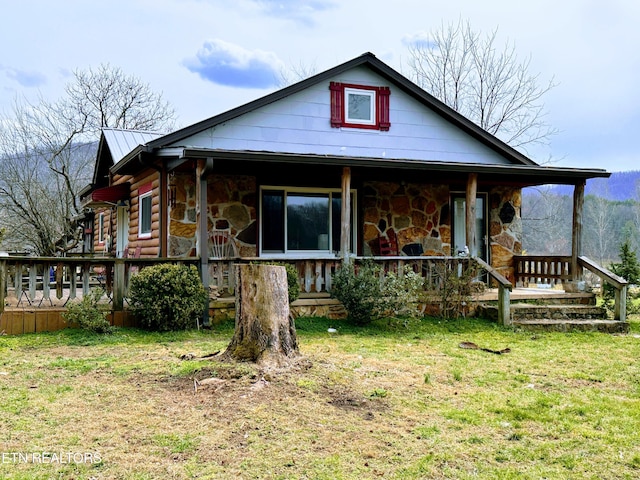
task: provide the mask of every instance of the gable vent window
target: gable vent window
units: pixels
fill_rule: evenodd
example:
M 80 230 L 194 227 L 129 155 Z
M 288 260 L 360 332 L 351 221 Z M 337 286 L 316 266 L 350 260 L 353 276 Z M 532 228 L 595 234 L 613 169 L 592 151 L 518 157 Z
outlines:
M 331 100 L 331 126 L 337 128 L 343 127 L 354 128 L 374 129 L 384 131 L 388 131 L 390 127 L 389 114 L 389 103 L 390 89 L 386 87 L 376 87 L 330 82 Z

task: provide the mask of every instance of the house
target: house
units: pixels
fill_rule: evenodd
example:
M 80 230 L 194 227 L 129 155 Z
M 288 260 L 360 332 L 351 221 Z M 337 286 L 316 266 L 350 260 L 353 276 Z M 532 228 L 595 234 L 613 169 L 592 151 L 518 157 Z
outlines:
M 82 201 L 94 216 L 88 249 L 97 254 L 124 256 L 135 250 L 143 257 L 199 257 L 204 281 L 211 283 L 221 270 L 215 267 L 220 258 L 249 261 L 272 260 L 296 261 L 302 273 L 307 272 L 305 291 L 323 291 L 330 287 L 330 269 L 343 258 L 365 256 L 415 259 L 453 256 L 467 252 L 484 260 L 514 285 L 519 271 L 514 259 L 522 253 L 521 188 L 545 184 L 574 185 L 574 236 L 571 263 L 575 277 L 580 249 L 580 232 L 585 180 L 610 175 L 604 170 L 542 166 L 475 125 L 372 55 L 368 53 L 249 103 L 168 134 L 105 129 L 101 137 L 93 181 L 82 193 Z

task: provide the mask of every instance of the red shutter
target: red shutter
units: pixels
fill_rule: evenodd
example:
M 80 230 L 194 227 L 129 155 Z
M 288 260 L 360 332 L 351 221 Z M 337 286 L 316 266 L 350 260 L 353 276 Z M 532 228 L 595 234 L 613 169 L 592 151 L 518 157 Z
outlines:
M 389 87 L 380 87 L 377 92 L 378 100 L 378 126 L 381 131 L 388 131 L 390 128 L 390 119 L 389 114 L 390 106 L 390 91 Z
M 339 83 L 335 82 L 330 82 L 331 100 L 331 126 L 337 128 L 341 127 L 343 123 L 343 100 L 344 92 L 343 85 Z

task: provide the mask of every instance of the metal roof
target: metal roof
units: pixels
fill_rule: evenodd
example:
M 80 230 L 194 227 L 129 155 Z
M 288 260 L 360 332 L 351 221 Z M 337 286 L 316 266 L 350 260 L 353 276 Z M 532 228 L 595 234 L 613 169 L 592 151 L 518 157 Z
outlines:
M 136 148 L 140 145 L 145 145 L 149 142 L 163 136 L 165 134 L 155 132 L 109 128 L 102 128 L 103 135 L 111 154 L 114 164 L 116 164 Z

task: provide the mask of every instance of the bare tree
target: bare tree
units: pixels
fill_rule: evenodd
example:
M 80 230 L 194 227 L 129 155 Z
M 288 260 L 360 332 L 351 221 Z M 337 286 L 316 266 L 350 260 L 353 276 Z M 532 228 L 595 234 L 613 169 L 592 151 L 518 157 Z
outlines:
M 282 68 L 280 71 L 280 77 L 277 82 L 279 87 L 282 88 L 286 87 L 294 83 L 301 81 L 314 75 L 317 73 L 317 67 L 315 63 L 306 63 L 301 61 L 296 64 L 293 64 L 287 68 Z
M 616 256 L 615 247 L 616 237 L 620 232 L 615 230 L 612 212 L 613 204 L 605 198 L 606 192 L 600 195 L 587 195 L 585 199 L 585 205 L 584 209 L 586 222 L 589 226 L 589 231 L 590 235 L 585 235 L 585 251 L 589 252 L 600 265 L 608 265 Z
M 523 246 L 526 252 L 533 255 L 551 255 L 555 254 L 568 255 L 571 250 L 571 223 L 565 220 L 571 216 L 572 207 L 571 198 L 565 195 L 559 195 L 546 186 L 527 189 L 523 192 L 522 212 L 523 224 Z
M 78 191 L 90 182 L 97 138 L 101 127 L 109 127 L 159 130 L 173 127 L 175 113 L 158 94 L 153 93 L 147 85 L 108 66 L 102 66 L 96 71 L 75 71 L 73 81 L 66 87 L 66 96 L 56 102 L 49 102 L 41 98 L 36 104 L 16 99 L 11 115 L 0 119 L 0 212 L 5 233 L 4 245 L 10 249 L 25 250 L 41 255 L 50 256 L 66 252 L 75 246 L 81 233 L 75 221 L 81 212 L 78 197 Z
M 517 57 L 514 45 L 508 43 L 501 49 L 495 45 L 497 30 L 486 36 L 474 32 L 468 22 L 464 24 L 461 19 L 457 24 L 443 25 L 441 30 L 432 32 L 428 40 L 413 42 L 409 46 L 411 76 L 416 83 L 449 106 L 512 146 L 524 150 L 528 146 L 547 143 L 550 136 L 557 132 L 545 122 L 543 96 L 554 87 L 553 79 L 544 85 L 539 85 L 539 74 L 529 74 L 530 57 L 520 61 Z
M 171 131 L 175 122 L 175 111 L 159 94 L 152 91 L 148 84 L 143 83 L 135 77 L 123 73 L 121 69 L 102 63 L 97 69 L 78 70 L 74 71 L 74 81 L 66 86 L 67 99 L 66 103 L 70 113 L 74 114 L 79 122 L 85 124 L 84 134 L 95 134 L 102 127 L 144 130 Z

